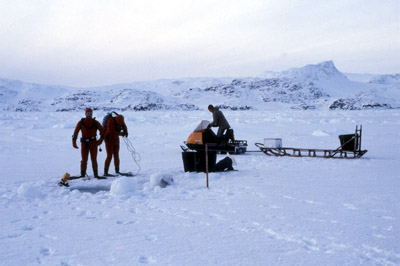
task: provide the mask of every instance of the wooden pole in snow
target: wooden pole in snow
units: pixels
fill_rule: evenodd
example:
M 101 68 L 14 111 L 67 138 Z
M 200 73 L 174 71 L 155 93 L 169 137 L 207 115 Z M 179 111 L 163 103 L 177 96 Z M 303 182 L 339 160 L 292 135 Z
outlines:
M 209 188 L 209 184 L 208 173 L 208 144 L 205 144 L 205 154 L 206 152 L 205 156 L 206 162 L 205 161 L 206 165 L 206 182 L 207 188 Z

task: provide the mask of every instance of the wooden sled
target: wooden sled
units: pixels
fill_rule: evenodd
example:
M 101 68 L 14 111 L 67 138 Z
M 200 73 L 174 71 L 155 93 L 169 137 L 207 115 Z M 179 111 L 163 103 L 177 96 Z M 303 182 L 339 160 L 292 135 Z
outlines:
M 284 156 L 295 157 L 302 157 L 325 158 L 354 159 L 362 157 L 368 150 L 361 150 L 361 143 L 362 127 L 360 124 L 360 128 L 356 127 L 355 134 L 341 135 L 339 137 L 341 144 L 338 148 L 334 150 L 328 149 L 316 149 L 296 148 L 292 148 L 284 147 L 276 148 L 264 147 L 264 144 L 260 143 L 255 143 L 256 146 L 264 153 L 269 156 L 275 156 L 280 157 Z

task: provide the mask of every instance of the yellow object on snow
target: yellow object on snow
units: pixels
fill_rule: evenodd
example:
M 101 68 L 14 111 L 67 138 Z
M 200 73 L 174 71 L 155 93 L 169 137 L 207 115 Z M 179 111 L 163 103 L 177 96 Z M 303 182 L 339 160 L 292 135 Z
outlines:
M 66 182 L 67 182 L 69 177 L 70 177 L 70 174 L 69 173 L 65 173 L 62 178 L 63 181 Z

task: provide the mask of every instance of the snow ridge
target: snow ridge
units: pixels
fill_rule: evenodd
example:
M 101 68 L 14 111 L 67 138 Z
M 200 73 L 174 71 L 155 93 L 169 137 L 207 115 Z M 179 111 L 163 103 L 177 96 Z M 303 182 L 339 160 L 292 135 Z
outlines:
M 240 110 L 265 110 L 277 108 L 332 110 L 337 109 L 347 110 L 376 109 L 391 109 L 400 107 L 400 74 L 374 76 L 369 82 L 358 82 L 349 80 L 346 76 L 337 69 L 331 60 L 317 64 L 312 64 L 299 68 L 294 68 L 271 75 L 266 74 L 261 77 L 245 78 L 189 78 L 174 80 L 160 80 L 111 85 L 102 87 L 82 88 L 74 88 L 62 86 L 53 86 L 27 83 L 5 79 L 0 79 L 0 110 L 5 111 L 74 111 L 81 110 L 89 106 L 97 110 L 147 111 L 152 110 L 193 110 L 204 109 L 210 103 L 219 105 L 221 109 Z

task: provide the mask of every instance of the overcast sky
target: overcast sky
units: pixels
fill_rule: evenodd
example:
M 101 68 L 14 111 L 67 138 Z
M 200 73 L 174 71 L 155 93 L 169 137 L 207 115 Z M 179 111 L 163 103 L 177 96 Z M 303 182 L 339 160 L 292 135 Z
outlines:
M 340 71 L 356 73 L 400 73 L 400 0 L 214 0 L 51 0 L 0 0 L 0 77 L 38 83 L 77 86 L 91 86 L 165 78 L 243 76 L 254 76 L 266 71 L 277 71 L 332 60 Z

